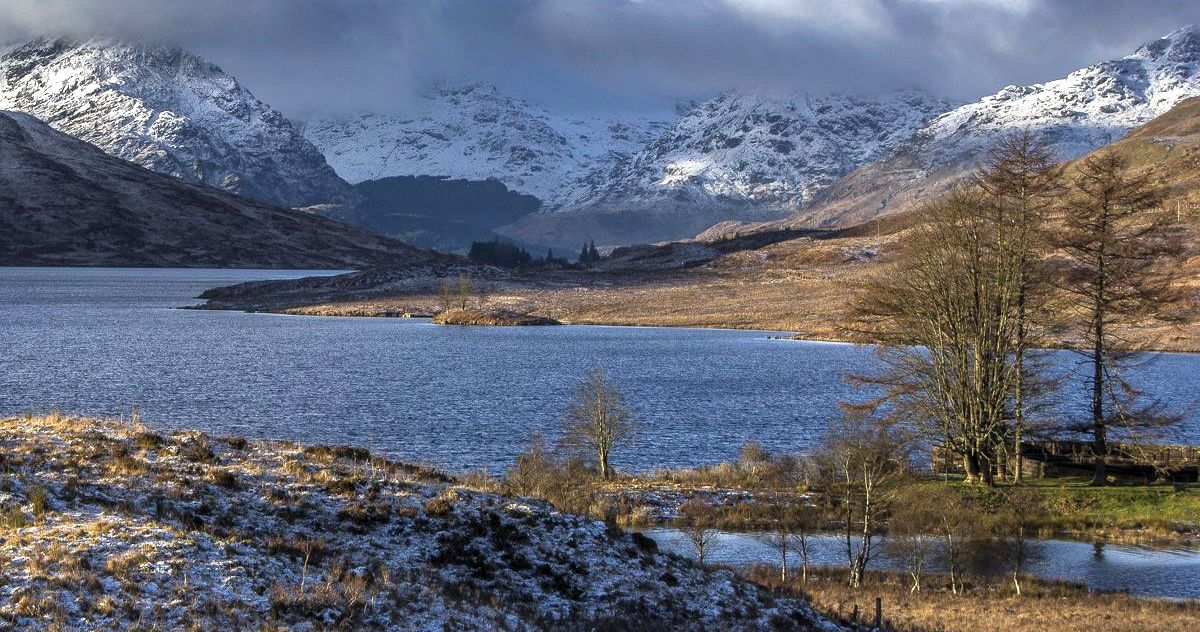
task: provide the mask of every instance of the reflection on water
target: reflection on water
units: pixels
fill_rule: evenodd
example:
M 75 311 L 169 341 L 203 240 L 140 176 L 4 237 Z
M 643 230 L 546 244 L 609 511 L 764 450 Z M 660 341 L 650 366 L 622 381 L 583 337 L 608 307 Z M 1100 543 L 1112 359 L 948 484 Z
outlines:
M 1136 595 L 1200 599 L 1200 549 L 1184 547 L 1166 548 L 1120 545 L 1063 540 L 1040 540 L 1035 542 L 1027 571 L 1038 577 L 1078 582 L 1100 591 L 1127 591 Z M 753 534 L 725 532 L 719 535 L 716 547 L 710 557 L 714 562 L 739 565 L 764 563 L 778 564 L 777 553 Z M 846 564 L 845 540 L 835 535 L 813 536 L 810 557 L 810 564 L 836 566 Z M 644 532 L 657 541 L 664 550 L 687 556 L 693 553 L 691 546 L 682 534 L 672 529 L 651 529 Z M 1007 571 L 999 551 L 985 551 L 970 562 L 973 572 L 984 574 L 999 574 Z M 871 564 L 871 568 L 888 569 L 897 567 L 880 545 Z M 936 560 L 929 568 L 933 571 L 945 570 Z M 793 555 L 789 559 L 799 564 L 799 556 Z

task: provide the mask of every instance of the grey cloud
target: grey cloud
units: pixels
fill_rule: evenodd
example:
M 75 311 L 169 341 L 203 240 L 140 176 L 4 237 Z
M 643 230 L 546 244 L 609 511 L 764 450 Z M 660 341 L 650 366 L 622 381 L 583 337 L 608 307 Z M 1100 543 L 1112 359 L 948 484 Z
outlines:
M 699 98 L 733 87 L 763 87 L 780 90 L 873 92 L 911 87 L 966 100 L 1011 84 L 1048 80 L 1093 61 L 1121 56 L 1140 43 L 1200 19 L 1200 6 L 1193 1 L 1025 0 L 207 0 L 6 0 L 0 8 L 0 39 L 14 39 L 43 33 L 106 34 L 178 43 L 219 63 L 263 98 L 294 115 L 323 110 L 404 110 L 426 83 L 441 79 L 471 79 L 495 83 L 507 91 L 556 106 L 586 109 L 636 108 L 677 98 Z

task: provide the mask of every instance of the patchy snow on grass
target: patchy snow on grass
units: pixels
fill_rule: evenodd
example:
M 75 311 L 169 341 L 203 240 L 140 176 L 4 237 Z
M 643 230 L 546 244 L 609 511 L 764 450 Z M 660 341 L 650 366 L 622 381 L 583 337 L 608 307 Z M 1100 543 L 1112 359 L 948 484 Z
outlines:
M 831 629 L 804 602 L 774 596 L 726 571 L 707 571 L 603 522 L 557 512 L 545 504 L 468 487 L 441 472 L 377 458 L 361 449 L 211 437 L 195 431 L 164 435 L 135 423 L 50 416 L 0 419 L 0 620 L 15 629 L 177 629 L 600 630 Z

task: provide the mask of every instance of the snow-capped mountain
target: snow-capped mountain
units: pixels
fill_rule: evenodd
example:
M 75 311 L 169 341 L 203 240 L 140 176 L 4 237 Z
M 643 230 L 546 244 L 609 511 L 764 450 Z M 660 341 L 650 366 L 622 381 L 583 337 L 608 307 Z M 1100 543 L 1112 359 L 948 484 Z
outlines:
M 0 109 L 27 111 L 66 133 L 96 145 L 108 153 L 159 172 L 212 185 L 256 199 L 286 206 L 303 206 L 340 200 L 348 191 L 348 186 L 336 176 L 319 151 L 299 134 L 284 115 L 259 100 L 216 65 L 175 47 L 153 46 L 101 39 L 79 41 L 40 38 L 6 50 L 0 60 Z
M 1162 114 L 1186 98 L 1200 95 L 1200 27 L 1189 26 L 1146 44 L 1122 59 L 1102 62 L 1070 73 L 1066 78 L 1028 86 L 1008 86 L 997 93 L 947 112 L 931 121 L 887 159 L 865 166 L 830 189 L 809 215 L 810 223 L 839 224 L 858 222 L 880 214 L 903 210 L 924 196 L 960 180 L 977 165 L 991 143 L 1002 134 L 1030 130 L 1042 137 L 1063 160 L 1072 159 L 1118 140 L 1130 130 Z
M 858 166 L 887 154 L 933 117 L 949 109 L 950 103 L 919 92 L 908 91 L 879 97 L 789 95 L 782 97 L 732 91 L 696 106 L 650 144 L 610 169 L 593 171 L 551 200 L 551 207 L 561 210 L 617 210 L 712 203 L 757 210 L 774 215 L 806 206 L 817 192 Z
M 995 94 L 953 110 L 933 120 L 918 136 L 917 142 L 928 145 L 931 162 L 936 165 L 976 152 L 979 145 L 988 143 L 996 134 L 1017 129 L 1028 129 L 1038 132 L 1063 159 L 1076 158 L 1098 147 L 1114 142 L 1130 130 L 1164 113 L 1185 98 L 1200 94 L 1200 31 L 1195 27 L 1186 27 L 1140 47 L 1132 54 L 1120 60 L 1102 62 L 1074 72 L 1062 79 L 1030 86 L 1009 86 Z
M 427 92 L 411 114 L 399 115 L 369 114 L 315 117 L 300 124 L 303 134 L 320 149 L 340 176 L 353 183 L 390 176 L 431 175 L 477 180 L 495 178 L 513 190 L 547 199 L 567 181 L 587 170 L 607 166 L 649 142 L 668 125 L 654 116 L 626 117 L 618 120 L 596 115 L 557 114 L 523 100 L 503 95 L 493 86 L 476 83 L 439 85 Z
M 547 201 L 545 210 L 498 231 L 512 238 L 559 245 L 592 238 L 609 245 L 690 237 L 719 222 L 736 219 L 759 220 L 780 218 L 809 204 L 817 193 L 856 167 L 887 154 L 933 117 L 949 109 L 951 103 L 913 90 L 876 97 L 795 94 L 782 96 L 747 92 L 728 92 L 692 108 L 651 143 L 611 166 L 594 169 L 573 180 Z

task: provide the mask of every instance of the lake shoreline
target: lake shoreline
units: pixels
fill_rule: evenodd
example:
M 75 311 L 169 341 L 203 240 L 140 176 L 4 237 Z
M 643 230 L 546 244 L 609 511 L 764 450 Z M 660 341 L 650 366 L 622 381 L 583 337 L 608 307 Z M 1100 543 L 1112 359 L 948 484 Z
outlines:
M 278 307 L 231 304 L 197 297 L 208 302 L 195 305 L 179 306 L 179 309 L 207 311 L 227 311 L 295 316 L 372 318 L 409 318 L 434 319 L 439 311 L 427 307 L 404 304 L 396 306 L 390 304 L 376 305 L 357 303 L 338 304 L 318 303 Z M 797 333 L 786 328 L 765 328 L 759 324 L 740 325 L 736 323 L 724 322 L 669 324 L 632 320 L 618 315 L 602 318 L 576 318 L 561 315 L 557 317 L 543 317 L 562 325 L 659 329 L 682 329 L 759 332 L 777 340 L 861 346 L 877 346 L 879 341 L 853 335 L 841 336 L 827 334 L 813 334 Z M 1147 347 L 1143 352 L 1150 354 L 1173 354 L 1193 356 L 1200 356 L 1200 347 L 1188 346 Z M 1063 345 L 1040 345 L 1038 351 L 1079 351 L 1077 347 Z M 530 313 L 536 315 L 538 310 Z

